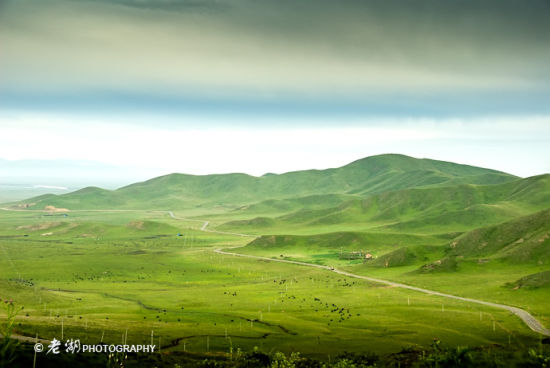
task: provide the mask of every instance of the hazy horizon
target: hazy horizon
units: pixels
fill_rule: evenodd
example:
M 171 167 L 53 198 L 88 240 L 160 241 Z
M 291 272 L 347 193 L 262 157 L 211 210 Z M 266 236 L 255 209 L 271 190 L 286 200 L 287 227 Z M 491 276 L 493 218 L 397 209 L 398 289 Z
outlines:
M 46 193 L 63 193 L 89 186 L 95 186 L 107 189 L 117 189 L 124 186 L 162 176 L 173 174 L 206 175 L 241 173 L 257 177 L 269 174 L 282 174 L 295 171 L 308 170 L 322 170 L 340 167 L 344 166 L 354 161 L 373 156 L 394 154 L 403 155 L 400 153 L 389 152 L 380 154 L 361 157 L 335 165 L 329 166 L 304 167 L 293 170 L 273 171 L 266 171 L 259 174 L 249 173 L 242 171 L 215 172 L 194 174 L 194 173 L 176 171 L 168 172 L 143 171 L 138 168 L 103 164 L 99 162 L 67 160 L 8 160 L 0 159 L 0 191 L 10 190 L 15 191 Z M 431 157 L 417 157 L 406 155 L 418 159 L 434 159 Z M 491 167 L 476 165 L 470 165 L 489 169 L 498 170 Z M 531 175 L 532 176 L 547 174 L 547 171 L 543 173 Z M 469 165 L 462 162 L 449 161 L 460 164 Z M 503 171 L 503 172 L 514 175 L 514 173 Z M 525 176 L 515 175 L 519 177 L 525 178 Z

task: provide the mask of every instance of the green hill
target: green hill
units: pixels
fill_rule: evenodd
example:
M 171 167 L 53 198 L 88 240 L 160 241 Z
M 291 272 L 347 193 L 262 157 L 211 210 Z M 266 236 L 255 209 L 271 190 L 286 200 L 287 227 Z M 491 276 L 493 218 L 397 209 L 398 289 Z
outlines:
M 363 261 L 365 253 L 370 253 L 374 257 L 367 262 L 372 266 L 385 267 L 391 267 L 426 261 L 428 257 L 435 253 L 439 256 L 443 254 L 442 249 L 447 239 L 436 236 L 426 236 L 405 234 L 346 232 L 336 232 L 312 235 L 265 235 L 257 238 L 238 250 L 241 253 L 265 256 L 276 256 L 323 264 L 332 264 L 340 259 L 348 263 L 349 255 L 360 254 L 364 256 L 356 258 L 358 262 Z
M 485 227 L 474 230 L 460 236 L 450 244 L 451 250 L 449 254 L 453 256 L 497 258 L 516 263 L 524 263 L 529 262 L 537 264 L 548 264 L 550 260 L 550 209 L 542 211 L 494 226 Z
M 496 224 L 535 212 L 550 207 L 550 176 L 549 174 L 499 184 L 485 185 L 462 184 L 457 185 L 405 189 L 373 195 L 361 200 L 350 200 L 332 208 L 299 210 L 293 213 L 259 222 L 255 219 L 229 222 L 220 228 L 227 229 L 249 227 L 260 223 L 262 227 L 279 227 L 283 229 L 291 227 L 322 227 L 346 224 L 354 224 L 363 229 L 376 228 L 380 231 L 424 233 L 439 233 L 471 230 L 486 225 Z
M 524 277 L 512 283 L 509 283 L 505 286 L 515 289 L 525 288 L 526 289 L 535 289 L 543 287 L 550 288 L 550 271 L 544 271 L 538 273 L 532 274 Z
M 459 183 L 478 184 L 504 183 L 516 180 L 514 176 L 493 170 L 428 159 L 418 159 L 402 155 L 389 154 L 364 158 L 339 168 L 323 170 L 311 170 L 291 172 L 279 175 L 272 174 L 256 177 L 244 174 L 225 174 L 200 176 L 181 174 L 171 174 L 121 188 L 114 191 L 109 191 L 98 188 L 87 188 L 68 194 L 36 197 L 19 203 L 33 209 L 42 209 L 46 206 L 54 206 L 58 208 L 79 209 L 123 208 L 146 209 L 178 209 L 204 207 L 233 209 L 246 205 L 271 199 L 274 200 L 330 194 L 363 196 L 410 188 L 427 187 L 435 187 Z
M 347 201 L 360 198 L 361 197 L 339 194 L 324 194 L 320 195 L 314 195 L 282 199 L 271 199 L 242 206 L 232 212 L 241 215 L 267 214 L 272 213 L 285 213 L 297 211 L 303 209 L 311 210 L 328 208 L 337 206 Z
M 458 264 L 473 263 L 478 265 L 488 263 L 494 264 L 494 261 L 505 269 L 510 266 L 521 265 L 532 267 L 547 266 L 550 262 L 550 209 L 538 212 L 496 225 L 478 228 L 463 234 L 450 241 L 445 250 L 445 256 L 432 263 L 426 263 L 414 272 L 419 273 L 448 272 L 455 272 Z M 530 275 L 507 285 L 512 288 L 533 287 L 540 287 L 548 285 L 548 271 L 543 273 Z

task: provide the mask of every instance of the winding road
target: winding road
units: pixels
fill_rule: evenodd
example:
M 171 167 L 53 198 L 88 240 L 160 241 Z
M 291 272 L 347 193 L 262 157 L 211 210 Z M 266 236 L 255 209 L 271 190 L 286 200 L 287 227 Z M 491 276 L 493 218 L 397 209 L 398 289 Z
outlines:
M 183 218 L 175 216 L 173 212 L 171 211 L 166 211 L 171 218 L 174 219 L 179 220 L 190 221 L 203 222 L 202 226 L 201 226 L 200 230 L 204 232 L 217 233 L 215 234 L 231 235 L 245 237 L 250 237 L 255 238 L 258 236 L 247 234 L 237 233 L 231 232 L 227 232 L 212 230 L 207 229 L 208 224 L 209 226 L 209 221 L 197 220 L 195 219 Z
M 266 257 L 242 254 L 227 251 L 227 249 L 233 249 L 241 247 L 234 247 L 232 248 L 218 248 L 213 251 L 219 254 L 243 257 L 255 259 L 294 264 L 309 267 L 313 267 L 326 270 L 350 277 L 387 285 L 389 286 L 401 288 L 432 295 L 483 305 L 508 311 L 520 318 L 531 330 L 546 336 L 550 336 L 550 329 L 545 328 L 539 321 L 528 312 L 520 308 L 516 307 L 469 298 L 454 295 L 426 289 L 391 281 L 365 276 L 355 274 L 337 269 L 327 266 L 296 261 L 276 259 Z M 209 221 L 205 221 L 199 230 L 214 233 L 234 235 L 250 237 L 257 237 L 253 235 L 246 234 L 223 232 L 212 230 L 207 230 L 207 226 L 209 225 Z M 172 218 L 178 219 L 171 211 L 167 211 Z
M 294 264 L 302 266 L 313 267 L 326 270 L 350 277 L 355 278 L 362 279 L 373 282 L 391 286 L 415 291 L 431 295 L 439 296 L 462 301 L 479 304 L 487 306 L 506 310 L 517 316 L 532 330 L 546 336 L 550 336 L 550 330 L 546 328 L 535 318 L 525 310 L 515 307 L 469 298 L 462 297 L 421 288 L 386 280 L 359 275 L 337 269 L 327 266 L 296 261 L 276 259 L 265 257 L 242 254 L 227 251 L 220 248 L 213 252 L 225 255 L 236 256 L 256 259 L 277 262 Z
M 550 329 L 545 328 L 538 320 L 529 313 L 521 308 L 464 297 L 454 295 L 426 289 L 391 281 L 365 276 L 359 275 L 336 269 L 332 267 L 296 261 L 276 259 L 267 257 L 257 256 L 230 252 L 221 248 L 217 248 L 214 252 L 225 255 L 236 256 L 269 261 L 294 264 L 302 266 L 319 268 L 353 278 L 361 279 L 390 286 L 411 290 L 427 294 L 473 303 L 479 304 L 495 308 L 507 310 L 518 317 L 532 330 L 546 336 L 550 336 Z M 205 230 L 209 223 L 206 220 L 200 230 L 218 233 L 216 230 Z M 248 236 L 253 237 L 253 235 L 239 234 L 234 235 Z M 241 248 L 239 247 L 234 247 L 229 249 Z

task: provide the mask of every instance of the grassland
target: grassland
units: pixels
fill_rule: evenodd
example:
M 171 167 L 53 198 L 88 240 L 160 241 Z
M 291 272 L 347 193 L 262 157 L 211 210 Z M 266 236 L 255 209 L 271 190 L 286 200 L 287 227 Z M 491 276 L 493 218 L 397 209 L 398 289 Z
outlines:
M 343 351 L 393 353 L 407 346 L 428 347 L 436 338 L 451 346 L 528 346 L 542 339 L 508 311 L 345 277 L 326 270 L 290 264 L 218 254 L 215 249 L 231 248 L 238 253 L 331 266 L 357 274 L 398 282 L 456 295 L 520 307 L 530 312 L 546 327 L 550 326 L 548 273 L 550 261 L 550 180 L 548 175 L 524 179 L 489 170 L 429 160 L 416 160 L 397 155 L 359 160 L 342 168 L 256 177 L 239 175 L 198 177 L 171 175 L 113 191 L 91 188 L 60 196 L 48 195 L 6 205 L 0 212 L 0 299 L 11 299 L 26 308 L 17 320 L 17 334 L 48 339 L 64 337 L 92 341 L 145 343 L 153 340 L 165 353 L 176 352 L 193 356 L 219 356 L 233 349 L 296 352 L 324 360 Z M 369 252 L 373 259 L 355 257 Z M 230 233 L 253 234 L 248 238 Z
M 218 255 L 212 252 L 216 247 L 244 245 L 246 239 L 196 231 L 177 225 L 163 213 L 105 213 L 104 223 L 89 220 L 104 215 L 96 212 L 73 214 L 62 222 L 51 222 L 39 214 L 9 213 L 2 212 L 4 224 L 2 234 L 1 295 L 25 306 L 25 314 L 18 319 L 18 333 L 30 336 L 37 334 L 44 338 L 60 337 L 62 319 L 64 335 L 88 341 L 117 341 L 127 332 L 129 341 L 148 342 L 152 331 L 165 350 L 182 350 L 205 353 L 207 336 L 209 352 L 228 351 L 230 342 L 235 347 L 250 349 L 254 346 L 290 352 L 298 346 L 306 355 L 335 354 L 340 350 L 392 352 L 412 343 L 427 346 L 435 336 L 451 344 L 504 344 L 511 338 L 522 344 L 533 342 L 538 337 L 513 316 L 501 311 L 344 278 L 325 272 L 302 267 Z M 176 237 L 177 232 L 185 233 L 183 237 Z M 120 225 L 112 217 L 119 217 Z M 493 332 L 493 320 L 497 327 Z
M 320 264 L 337 266 L 355 273 L 409 284 L 456 295 L 516 306 L 532 312 L 546 324 L 550 325 L 550 315 L 546 304 L 550 297 L 550 286 L 544 277 L 534 277 L 538 281 L 530 288 L 509 287 L 524 277 L 543 273 L 549 269 L 550 252 L 549 233 L 549 211 L 546 210 L 497 225 L 485 227 L 465 233 L 430 235 L 387 233 L 350 233 L 340 232 L 315 235 L 276 235 L 260 237 L 237 251 L 247 254 L 295 260 Z M 360 250 L 373 254 L 374 258 L 370 260 L 348 260 L 341 256 Z

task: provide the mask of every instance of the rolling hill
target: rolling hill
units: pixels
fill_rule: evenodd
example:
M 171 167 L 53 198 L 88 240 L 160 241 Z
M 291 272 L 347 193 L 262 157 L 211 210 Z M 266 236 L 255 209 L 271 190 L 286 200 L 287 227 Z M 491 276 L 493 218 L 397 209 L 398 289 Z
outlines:
M 255 239 L 239 250 L 240 253 L 272 257 L 278 257 L 328 265 L 340 262 L 346 262 L 342 255 L 361 252 L 361 254 L 371 253 L 373 258 L 363 263 L 363 267 L 374 268 L 390 268 L 408 266 L 412 274 L 453 273 L 464 263 L 479 265 L 489 262 L 501 272 L 511 266 L 523 265 L 529 270 L 547 266 L 550 262 L 550 208 L 491 226 L 480 227 L 462 234 L 422 234 L 379 232 L 335 232 L 306 235 L 263 235 Z M 546 285 L 548 281 L 548 272 L 541 274 L 532 275 L 516 282 L 511 286 L 534 285 Z M 471 269 L 465 273 L 480 271 Z
M 417 262 L 428 261 L 427 257 L 434 253 L 438 256 L 443 255 L 443 248 L 448 240 L 443 237 L 406 234 L 388 233 L 345 232 L 328 233 L 311 235 L 267 235 L 261 236 L 252 241 L 244 247 L 239 249 L 240 253 L 265 256 L 281 256 L 318 263 L 332 264 L 339 258 L 346 259 L 345 255 L 354 252 L 363 254 L 370 253 L 374 257 L 368 264 L 383 267 L 388 265 L 397 266 Z
M 439 233 L 471 230 L 485 225 L 496 224 L 545 209 L 550 207 L 550 174 L 523 179 L 519 179 L 505 183 L 486 185 L 463 184 L 447 186 L 412 188 L 375 194 L 363 199 L 347 201 L 335 207 L 319 209 L 304 209 L 273 218 L 264 217 L 228 222 L 219 228 L 225 229 L 241 230 L 245 228 L 261 228 L 263 232 L 278 231 L 277 228 L 287 229 L 293 227 L 314 227 L 319 228 L 344 224 L 354 224 L 363 229 L 368 228 L 383 231 L 411 233 Z
M 550 208 L 533 214 L 515 219 L 498 225 L 480 228 L 461 235 L 451 243 L 450 256 L 495 258 L 516 263 L 524 263 L 529 262 L 541 265 L 550 263 Z
M 515 181 L 517 177 L 493 170 L 428 159 L 418 159 L 402 155 L 389 154 L 364 158 L 339 168 L 290 172 L 278 175 L 272 174 L 256 177 L 244 174 L 225 174 L 200 176 L 181 174 L 171 174 L 123 187 L 113 191 L 92 187 L 62 195 L 47 195 L 33 198 L 16 204 L 32 209 L 42 209 L 46 206 L 71 209 L 130 208 L 149 209 L 178 209 L 216 206 L 227 209 L 231 209 L 271 199 L 282 199 L 329 194 L 366 196 L 375 194 L 412 188 L 430 188 L 456 184 L 494 184 Z

